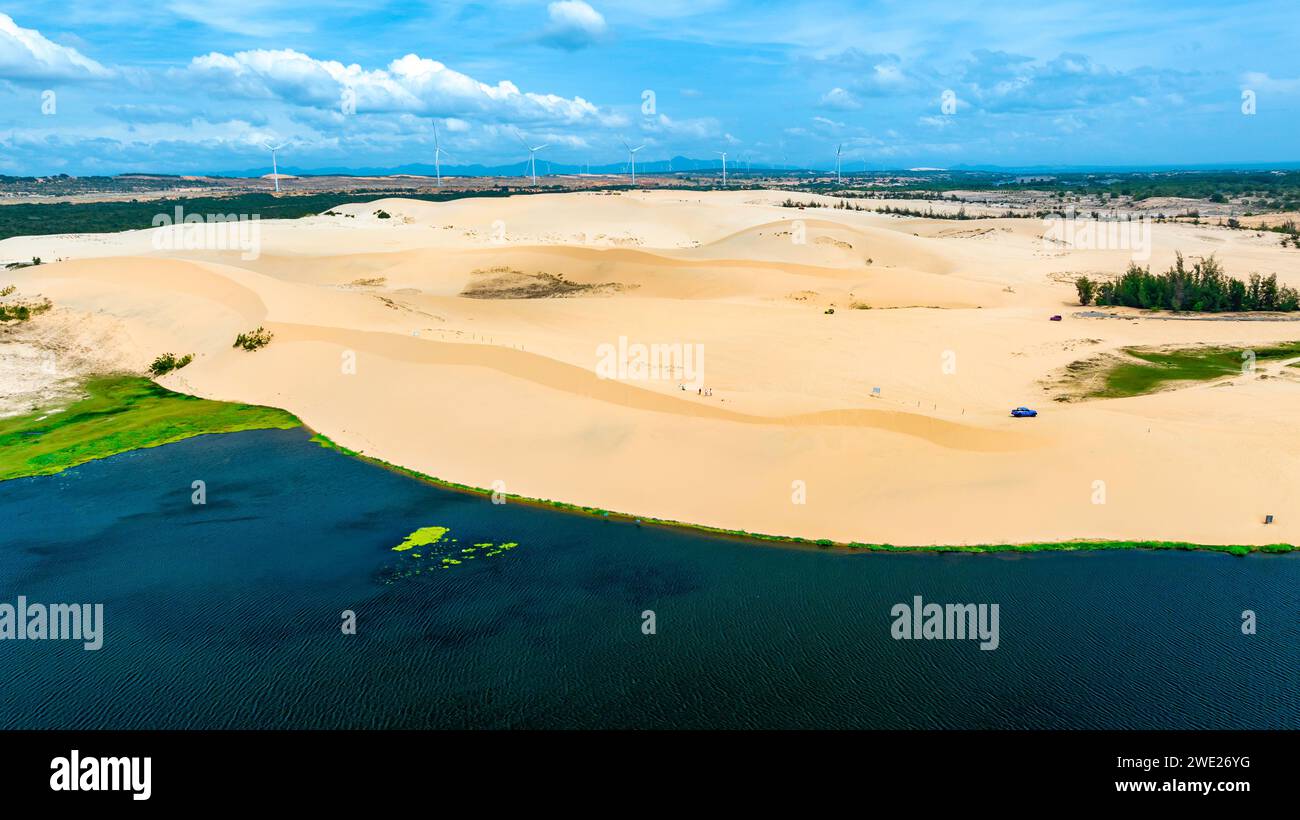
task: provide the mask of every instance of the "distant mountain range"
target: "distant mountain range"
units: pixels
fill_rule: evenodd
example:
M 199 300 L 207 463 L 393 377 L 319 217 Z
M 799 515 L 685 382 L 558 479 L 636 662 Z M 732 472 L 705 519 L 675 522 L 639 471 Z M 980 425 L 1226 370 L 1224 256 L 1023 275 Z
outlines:
M 1002 177 L 1064 175 L 1207 173 L 1294 172 L 1300 169 L 1300 162 L 1232 163 L 1192 166 L 1089 165 L 1069 166 L 1036 165 L 1030 166 L 1002 166 L 982 164 L 959 164 L 945 168 L 929 166 L 869 167 L 864 171 L 859 160 L 844 165 L 842 172 L 844 177 L 906 175 L 915 177 L 936 176 L 979 178 L 985 176 Z M 406 175 L 431 177 L 436 173 L 432 163 L 410 163 L 397 166 L 327 166 L 308 168 L 281 163 L 280 173 L 294 176 L 346 176 L 357 177 Z M 637 175 L 694 174 L 720 175 L 721 164 L 718 158 L 702 159 L 676 156 L 669 160 L 637 162 Z M 537 175 L 629 175 L 627 162 L 585 165 L 550 161 L 538 158 Z M 749 175 L 828 176 L 834 168 L 810 168 L 735 161 L 728 159 L 727 174 L 739 177 Z M 529 163 L 521 161 L 502 165 L 468 165 L 442 164 L 441 171 L 445 177 L 526 177 Z M 159 173 L 141 169 L 110 175 L 116 177 L 163 177 L 204 176 L 227 178 L 255 178 L 269 175 L 271 169 L 266 165 L 234 169 L 177 173 Z M 47 178 L 85 179 L 97 177 L 61 174 L 40 175 Z M 32 178 L 0 175 L 0 180 Z
M 280 163 L 280 173 L 294 175 L 386 176 L 399 174 L 433 176 L 436 169 L 432 163 L 411 163 L 393 167 L 363 166 L 330 166 L 307 169 Z M 673 172 L 721 172 L 720 159 L 695 159 L 678 156 L 668 160 L 637 162 L 636 173 L 660 175 Z M 627 174 L 629 170 L 627 162 L 588 165 L 549 161 L 542 157 L 537 158 L 537 176 L 561 174 L 567 175 L 588 173 L 596 175 Z M 443 176 L 506 177 L 528 175 L 527 160 L 509 164 L 488 166 L 480 164 L 458 165 L 443 163 L 441 169 Z M 758 171 L 768 173 L 779 170 L 794 173 L 805 172 L 801 169 L 779 168 L 769 164 L 741 163 L 728 158 L 727 167 L 728 174 Z M 212 176 L 235 177 L 255 177 L 271 173 L 268 165 L 250 168 L 213 172 Z
M 874 175 L 894 173 L 1054 174 L 1107 173 L 1138 173 L 1226 171 L 1300 170 L 1300 161 L 1265 163 L 1225 163 L 1190 166 L 1154 165 L 1003 166 L 984 164 L 957 164 L 946 168 L 924 167 L 870 167 L 867 173 Z M 432 163 L 410 163 L 397 166 L 327 166 L 310 168 L 281 164 L 281 173 L 298 176 L 322 175 L 361 176 L 417 175 L 434 176 L 435 169 Z M 721 173 L 721 162 L 718 158 L 704 159 L 675 156 L 671 160 L 637 161 L 637 174 L 660 175 L 668 173 Z M 626 161 L 591 165 L 549 161 L 540 156 L 537 161 L 537 175 L 569 175 L 586 173 L 596 175 L 627 174 L 629 170 Z M 441 168 L 443 176 L 496 177 L 526 176 L 528 172 L 527 160 L 501 165 L 471 164 L 467 165 L 443 164 Z M 747 163 L 728 158 L 727 174 L 765 173 L 824 174 L 833 172 L 833 168 L 812 169 L 755 162 Z M 217 171 L 208 175 L 223 177 L 257 177 L 271 173 L 268 165 Z M 842 173 L 846 176 L 862 174 L 861 161 L 845 163 Z

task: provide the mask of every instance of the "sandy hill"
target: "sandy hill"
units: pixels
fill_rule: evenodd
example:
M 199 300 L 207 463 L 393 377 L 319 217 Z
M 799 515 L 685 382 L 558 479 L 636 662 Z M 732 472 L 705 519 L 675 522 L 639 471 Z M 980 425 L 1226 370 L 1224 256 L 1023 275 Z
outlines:
M 154 231 L 10 239 L 0 243 L 0 259 L 65 260 L 1 274 L 0 281 L 53 299 L 56 309 L 32 322 L 30 343 L 85 350 L 93 330 L 98 365 L 143 367 L 160 352 L 194 352 L 195 362 L 163 383 L 197 395 L 283 406 L 343 445 L 453 481 L 609 509 L 758 532 L 904 544 L 1107 538 L 1159 538 L 1221 543 L 1258 543 L 1300 539 L 1300 517 L 1284 514 L 1295 493 L 1300 384 L 1279 371 L 1130 399 L 1057 404 L 1043 381 L 1072 361 L 1130 345 L 1216 343 L 1246 346 L 1300 339 L 1300 325 L 1288 322 L 1076 318 L 1074 275 L 1122 272 L 1129 250 L 1079 250 L 1044 241 L 1041 221 L 908 219 L 850 210 L 781 208 L 787 192 L 656 192 L 552 194 L 433 203 L 387 198 L 296 221 L 261 220 L 251 248 L 167 248 Z M 1161 269 L 1176 253 L 1219 256 L 1231 274 L 1269 273 L 1300 287 L 1300 253 L 1249 232 L 1171 224 L 1154 226 L 1150 264 Z M 601 378 L 602 350 L 621 341 L 703 350 L 702 394 L 680 366 L 647 379 Z M 270 346 L 253 354 L 230 348 L 235 334 L 260 325 L 276 333 Z M 1043 411 L 1033 421 L 1008 418 L 1009 409 L 1024 403 Z M 1095 481 L 1106 482 L 1106 503 L 1093 503 Z M 806 488 L 806 504 L 791 502 L 798 481 Z

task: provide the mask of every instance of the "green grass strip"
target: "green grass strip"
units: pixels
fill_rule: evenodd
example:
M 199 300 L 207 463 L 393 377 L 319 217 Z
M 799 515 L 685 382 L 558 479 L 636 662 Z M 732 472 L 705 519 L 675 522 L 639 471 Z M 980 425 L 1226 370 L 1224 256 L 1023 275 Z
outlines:
M 294 415 L 275 408 L 207 400 L 170 391 L 143 377 L 113 376 L 91 379 L 82 386 L 86 396 L 61 409 L 51 408 L 20 416 L 0 419 L 0 480 L 52 474 L 83 463 L 132 450 L 162 445 L 202 434 L 273 428 L 290 429 L 302 424 Z
M 1105 375 L 1105 386 L 1089 397 L 1112 398 L 1137 396 L 1153 392 L 1170 381 L 1203 381 L 1242 374 L 1243 351 L 1252 350 L 1256 361 L 1278 360 L 1300 356 L 1300 341 L 1256 348 L 1242 347 L 1204 347 L 1165 351 L 1156 351 L 1140 348 L 1125 348 L 1124 352 L 1139 361 L 1118 363 Z

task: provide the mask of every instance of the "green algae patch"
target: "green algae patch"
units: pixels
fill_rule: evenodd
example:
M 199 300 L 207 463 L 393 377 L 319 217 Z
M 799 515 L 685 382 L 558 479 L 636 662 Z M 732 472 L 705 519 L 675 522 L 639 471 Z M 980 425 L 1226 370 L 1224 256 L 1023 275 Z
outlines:
M 422 570 L 414 567 L 425 567 L 445 570 L 464 565 L 468 562 L 496 557 L 519 546 L 517 542 L 477 542 L 467 547 L 460 547 L 457 538 L 449 536 L 450 529 L 446 527 L 431 526 L 420 528 L 412 533 L 392 551 L 403 553 L 398 564 L 385 567 L 381 576 L 385 583 L 390 584 L 397 580 L 421 574 Z M 414 553 L 409 551 L 417 546 L 422 548 L 422 552 Z
M 446 527 L 431 526 L 418 529 L 408 535 L 404 541 L 393 548 L 393 551 L 403 552 L 418 547 L 430 546 L 439 542 L 450 529 Z
M 170 391 L 145 378 L 130 376 L 111 376 L 88 380 L 82 387 L 85 396 L 65 405 L 46 408 L 28 414 L 0 419 L 0 481 L 30 476 L 55 474 L 80 464 L 133 450 L 159 446 L 199 435 L 259 429 L 291 429 L 302 425 L 293 414 L 270 407 L 208 400 Z

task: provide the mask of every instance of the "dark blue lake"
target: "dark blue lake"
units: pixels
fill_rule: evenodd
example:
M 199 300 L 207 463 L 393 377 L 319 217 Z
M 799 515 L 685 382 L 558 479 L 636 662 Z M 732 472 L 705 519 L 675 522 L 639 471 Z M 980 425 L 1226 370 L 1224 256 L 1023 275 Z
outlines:
M 95 653 L 72 641 L 0 641 L 0 727 L 140 728 L 477 727 L 1097 727 L 1300 727 L 1300 555 L 1235 557 L 1208 553 L 1117 552 L 1005 555 L 847 554 L 766 546 L 582 517 L 449 492 L 316 446 L 296 429 L 209 436 L 87 464 L 60 475 L 0 483 L 0 602 L 104 603 L 105 645 Z M 893 640 L 890 607 L 918 595 L 928 602 L 999 604 L 1000 646 L 985 652 L 972 640 Z M 394 553 L 407 534 L 430 525 L 449 528 L 438 544 Z M 191 504 L 194 480 L 206 481 L 207 504 Z M 1257 615 L 1258 633 L 1242 635 L 1242 611 Z M 356 635 L 340 630 L 344 609 L 356 612 Z M 655 612 L 656 635 L 641 632 L 644 610 Z

